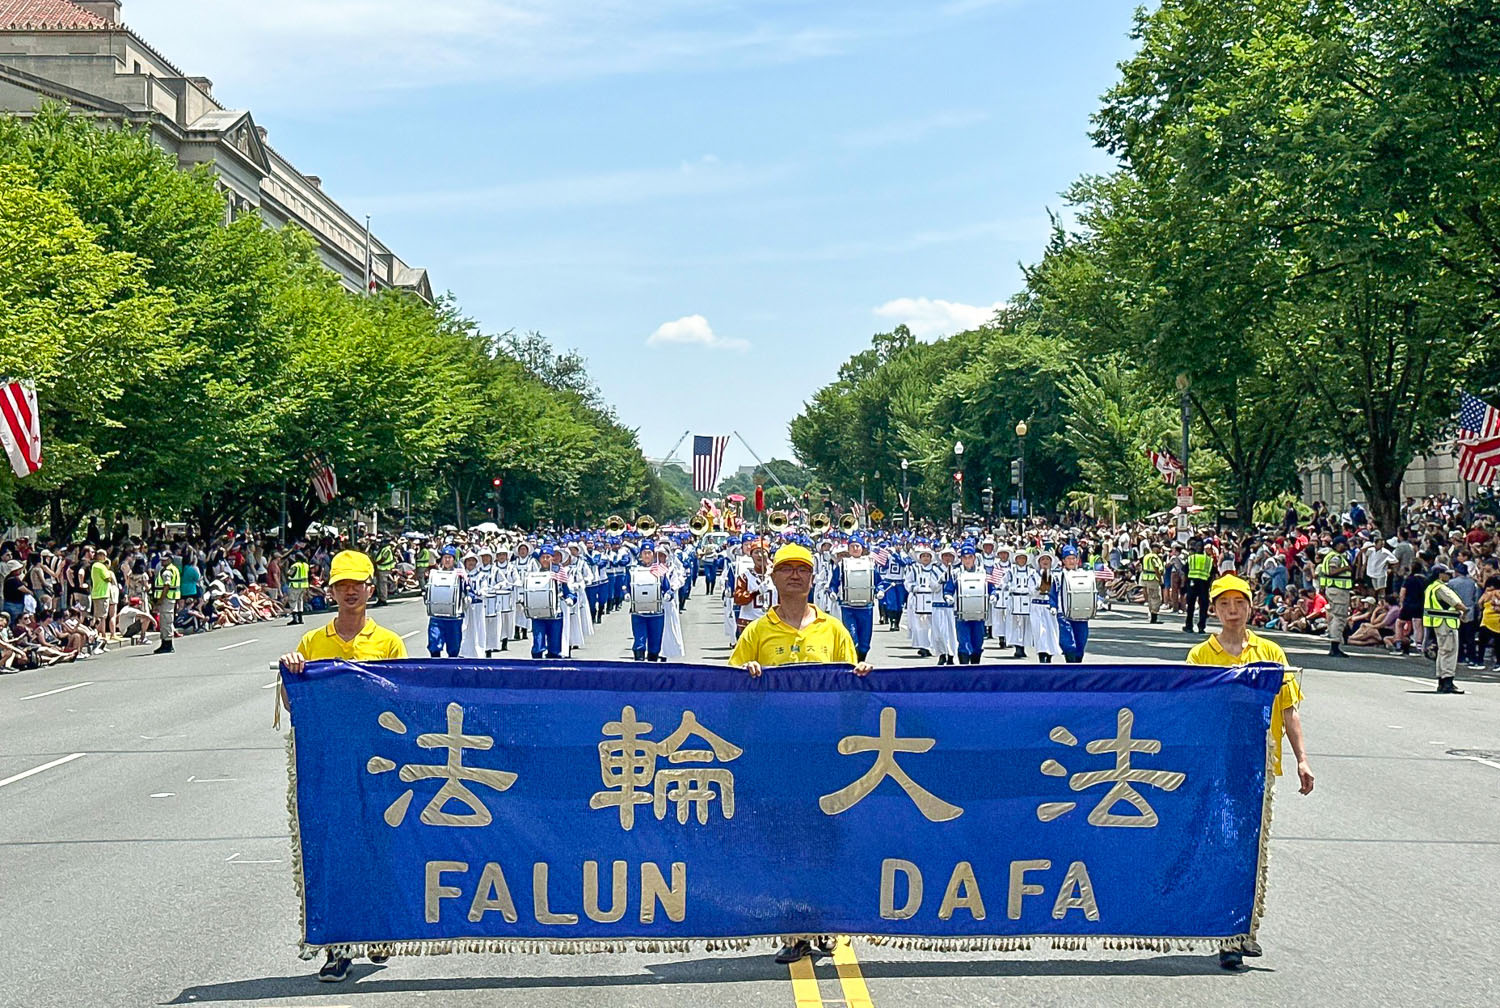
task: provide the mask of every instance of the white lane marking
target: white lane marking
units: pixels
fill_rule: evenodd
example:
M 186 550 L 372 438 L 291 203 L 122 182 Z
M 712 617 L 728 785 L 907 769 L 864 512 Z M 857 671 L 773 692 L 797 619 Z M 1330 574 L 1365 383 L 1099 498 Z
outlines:
M 226 863 L 246 865 L 263 864 L 277 864 L 281 863 L 280 859 L 264 860 L 240 859 L 240 853 L 237 852 L 226 859 Z
M 153 793 L 148 796 L 152 798 L 165 798 L 174 796 L 174 793 L 170 792 L 163 792 L 159 793 Z
M 276 687 L 279 683 L 279 680 L 277 680 L 263 685 L 260 689 L 268 689 Z
M 203 779 L 190 776 L 186 783 L 213 783 L 237 781 L 237 778 L 221 778 Z
M 93 685 L 94 681 L 86 681 L 43 692 L 26 696 L 20 697 L 21 701 L 40 698 L 65 692 L 75 689 Z
M 1387 729 L 1398 730 L 1402 730 L 1404 726 L 1396 725 L 1387 725 Z
M 0 781 L 1 788 L 57 766 L 65 764 L 82 757 L 86 753 L 74 753 L 12 776 Z
M 1416 684 L 1426 686 L 1434 686 L 1434 681 L 1431 679 L 1420 678 L 1408 676 L 1397 676 L 1397 677 Z
M 257 642 L 259 638 L 251 638 L 232 644 L 223 646 L 215 649 L 219 651 L 225 651 L 249 644 Z
M 1462 756 L 1460 758 L 1480 763 L 1491 767 L 1500 770 L 1500 762 L 1497 762 L 1479 757 L 1473 756 Z M 5 782 L 0 782 L 1 785 Z
M 418 630 L 414 630 L 410 632 L 400 636 L 402 640 L 408 639 L 416 635 L 422 631 Z

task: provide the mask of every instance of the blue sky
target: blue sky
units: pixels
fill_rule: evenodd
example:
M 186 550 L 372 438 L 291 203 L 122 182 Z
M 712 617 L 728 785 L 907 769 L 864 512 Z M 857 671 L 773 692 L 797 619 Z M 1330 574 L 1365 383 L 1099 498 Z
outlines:
M 1090 115 L 1130 49 L 1131 4 L 1114 0 L 955 0 L 951 3 L 623 0 L 124 0 L 123 19 L 187 72 L 212 77 L 221 103 L 250 109 L 274 145 L 357 216 L 370 213 L 377 233 L 408 262 L 421 266 L 489 331 L 538 330 L 559 347 L 582 350 L 606 396 L 652 457 L 664 454 L 681 433 L 741 433 L 764 458 L 789 455 L 786 424 L 846 358 L 901 321 L 926 339 L 974 325 L 1020 287 L 1019 262 L 1036 259 L 1046 235 L 1046 211 L 1075 176 L 1110 167 L 1086 137 Z M 754 460 L 733 440 L 725 471 Z

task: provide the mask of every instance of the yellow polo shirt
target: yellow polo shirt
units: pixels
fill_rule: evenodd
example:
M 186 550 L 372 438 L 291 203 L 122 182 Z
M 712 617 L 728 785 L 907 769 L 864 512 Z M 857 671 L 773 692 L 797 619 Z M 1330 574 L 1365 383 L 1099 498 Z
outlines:
M 729 658 L 730 666 L 741 666 L 753 660 L 767 667 L 798 663 L 833 663 L 856 664 L 857 658 L 852 638 L 843 624 L 813 606 L 814 618 L 810 624 L 799 630 L 782 621 L 773 609 L 750 623 L 742 633 Z
M 342 659 L 353 661 L 368 661 L 406 658 L 407 654 L 403 640 L 394 632 L 380 626 L 367 617 L 364 627 L 351 641 L 344 641 L 334 629 L 334 619 L 325 626 L 308 631 L 300 641 L 297 651 L 309 660 Z
M 1259 636 L 1247 629 L 1245 647 L 1239 655 L 1230 655 L 1221 646 L 1216 634 L 1189 650 L 1187 663 L 1225 667 L 1260 662 L 1276 663 L 1285 667 L 1289 665 L 1286 654 L 1277 643 Z M 1270 726 L 1270 736 L 1274 743 L 1272 770 L 1277 776 L 1282 773 L 1281 763 L 1284 710 L 1296 707 L 1304 698 L 1296 679 L 1287 674 L 1272 707 Z

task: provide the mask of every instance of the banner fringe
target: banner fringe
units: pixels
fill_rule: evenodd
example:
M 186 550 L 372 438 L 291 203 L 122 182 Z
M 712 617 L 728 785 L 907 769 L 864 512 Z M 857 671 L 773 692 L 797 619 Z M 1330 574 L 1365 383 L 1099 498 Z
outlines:
M 428 956 L 473 953 L 541 955 L 616 954 L 622 953 L 685 954 L 696 952 L 751 952 L 758 946 L 773 948 L 787 945 L 804 936 L 759 936 L 746 938 L 682 939 L 458 939 L 427 941 L 359 942 L 323 945 L 300 944 L 300 957 L 308 960 L 325 951 L 339 957 L 354 958 L 376 956 Z M 1208 954 L 1240 948 L 1251 936 L 1243 934 L 1226 938 L 1110 936 L 1029 936 L 939 937 L 895 935 L 855 935 L 843 937 L 883 948 L 941 953 L 970 952 L 1029 953 L 1039 946 L 1056 951 L 1180 952 Z

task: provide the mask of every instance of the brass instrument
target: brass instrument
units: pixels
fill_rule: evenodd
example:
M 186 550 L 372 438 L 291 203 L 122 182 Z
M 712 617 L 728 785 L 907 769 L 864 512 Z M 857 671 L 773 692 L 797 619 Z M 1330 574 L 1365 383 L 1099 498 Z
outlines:
M 626 528 L 626 522 L 620 515 L 611 515 L 607 520 L 604 527 L 607 533 L 613 535 L 618 535 L 624 532 Z
M 810 519 L 809 526 L 809 532 L 813 535 L 822 535 L 828 532 L 832 524 L 831 520 L 826 513 L 820 513 L 815 515 Z
M 689 528 L 695 537 L 700 538 L 709 532 L 712 524 L 709 518 L 706 514 L 699 512 L 689 521 Z
M 859 529 L 860 523 L 858 517 L 852 513 L 849 513 L 844 515 L 840 522 L 840 529 L 845 533 L 850 533 Z
M 648 514 L 637 517 L 635 524 L 635 530 L 639 535 L 646 536 L 652 535 L 657 530 L 657 522 Z
M 773 532 L 780 533 L 788 527 L 789 523 L 789 518 L 786 512 L 782 510 L 775 510 L 770 513 L 767 518 L 767 528 Z

